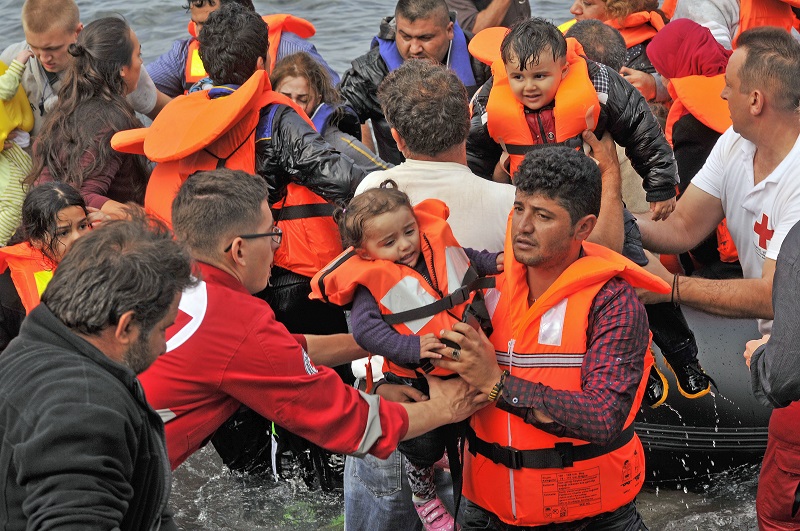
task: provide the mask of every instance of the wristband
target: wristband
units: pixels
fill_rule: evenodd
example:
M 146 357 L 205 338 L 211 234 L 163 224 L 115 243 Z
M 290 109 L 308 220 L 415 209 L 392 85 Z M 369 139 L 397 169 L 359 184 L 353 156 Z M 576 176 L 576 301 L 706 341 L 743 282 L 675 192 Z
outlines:
M 510 374 L 508 370 L 504 370 L 501 374 L 499 381 L 495 384 L 493 388 L 490 392 L 488 396 L 488 401 L 495 401 L 498 397 L 502 390 L 504 386 L 505 378 Z

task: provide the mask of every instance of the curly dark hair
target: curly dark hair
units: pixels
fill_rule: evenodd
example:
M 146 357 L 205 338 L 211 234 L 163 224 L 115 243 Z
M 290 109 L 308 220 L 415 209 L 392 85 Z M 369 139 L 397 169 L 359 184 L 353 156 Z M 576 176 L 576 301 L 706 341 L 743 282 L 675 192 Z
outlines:
M 602 186 L 601 173 L 596 163 L 589 157 L 577 150 L 563 146 L 551 146 L 528 152 L 514 175 L 514 184 L 518 191 L 528 195 L 539 194 L 556 201 L 569 212 L 571 221 L 574 225 L 583 217 L 589 214 L 599 215 Z
M 386 119 L 404 140 L 413 153 L 433 157 L 465 141 L 470 129 L 469 105 L 466 89 L 455 73 L 443 65 L 422 59 L 405 61 L 405 62 L 385 78 L 378 89 L 378 97 Z
M 209 15 L 198 36 L 200 56 L 210 78 L 217 84 L 244 84 L 256 71 L 259 58 L 267 62 L 269 42 L 268 37 L 268 27 L 258 14 L 235 3 L 224 4 Z

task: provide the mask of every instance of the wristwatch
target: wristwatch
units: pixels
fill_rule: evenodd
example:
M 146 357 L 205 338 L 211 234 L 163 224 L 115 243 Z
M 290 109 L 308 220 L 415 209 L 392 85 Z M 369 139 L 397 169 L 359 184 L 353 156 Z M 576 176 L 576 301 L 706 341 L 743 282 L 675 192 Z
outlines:
M 501 374 L 499 381 L 493 387 L 488 396 L 488 401 L 495 401 L 498 397 L 502 390 L 504 386 L 505 378 L 510 374 L 508 370 L 504 370 Z

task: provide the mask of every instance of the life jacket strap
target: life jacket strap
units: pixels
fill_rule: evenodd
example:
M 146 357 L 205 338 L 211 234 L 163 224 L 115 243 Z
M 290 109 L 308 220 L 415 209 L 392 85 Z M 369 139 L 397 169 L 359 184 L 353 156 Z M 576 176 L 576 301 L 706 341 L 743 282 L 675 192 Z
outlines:
M 278 221 L 286 221 L 309 218 L 322 217 L 331 217 L 336 209 L 336 205 L 329 203 L 316 203 L 313 204 L 286 206 L 278 208 L 272 208 L 273 217 Z
M 494 462 L 510 469 L 532 468 L 539 469 L 554 468 L 561 469 L 573 466 L 575 462 L 591 459 L 607 454 L 622 447 L 632 440 L 634 434 L 633 423 L 620 433 L 613 441 L 606 445 L 599 445 L 591 443 L 577 446 L 570 442 L 556 443 L 553 448 L 549 448 L 533 450 L 519 450 L 509 446 L 501 446 L 497 443 L 489 443 L 479 438 L 470 425 L 467 429 L 466 435 L 469 450 L 473 455 L 480 454 Z
M 457 289 L 450 294 L 432 303 L 413 309 L 401 312 L 391 314 L 383 315 L 383 320 L 388 324 L 393 325 L 424 318 L 430 317 L 453 308 L 467 301 L 472 292 L 482 289 L 489 289 L 495 287 L 495 277 L 478 277 Z

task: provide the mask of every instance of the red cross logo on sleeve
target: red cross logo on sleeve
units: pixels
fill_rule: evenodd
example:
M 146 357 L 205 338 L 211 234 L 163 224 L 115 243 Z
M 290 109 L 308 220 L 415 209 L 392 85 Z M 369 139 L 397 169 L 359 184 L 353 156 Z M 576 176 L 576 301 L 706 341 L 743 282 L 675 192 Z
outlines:
M 758 244 L 761 249 L 766 249 L 768 243 L 771 239 L 774 233 L 774 229 L 768 229 L 768 216 L 764 213 L 762 213 L 761 221 L 754 223 L 754 232 L 759 235 L 759 240 Z

